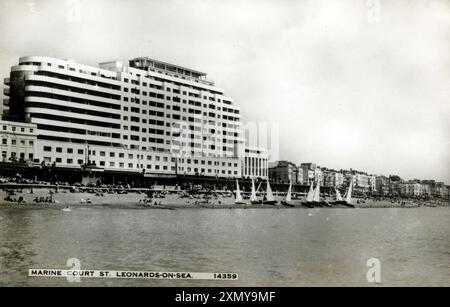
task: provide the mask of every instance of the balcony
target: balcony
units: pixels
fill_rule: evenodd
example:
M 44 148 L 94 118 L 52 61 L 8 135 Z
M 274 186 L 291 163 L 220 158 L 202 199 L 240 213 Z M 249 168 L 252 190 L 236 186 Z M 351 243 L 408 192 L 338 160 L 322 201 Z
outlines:
M 4 88 L 3 93 L 4 95 L 9 96 L 10 92 L 10 89 L 8 88 Z
M 3 101 L 3 106 L 9 106 L 9 98 L 4 98 Z
M 4 84 L 6 85 L 10 85 L 10 78 L 4 78 Z

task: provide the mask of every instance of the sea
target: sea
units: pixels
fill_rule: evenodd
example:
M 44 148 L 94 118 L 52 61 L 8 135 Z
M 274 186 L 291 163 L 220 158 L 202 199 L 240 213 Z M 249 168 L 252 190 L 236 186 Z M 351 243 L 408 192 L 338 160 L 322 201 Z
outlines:
M 59 208 L 14 208 L 0 204 L 0 286 L 193 286 L 434 286 L 450 286 L 450 209 L 443 207 L 353 209 L 349 208 L 281 209 L 180 209 L 172 210 L 96 207 L 72 207 L 70 211 L 64 211 Z M 29 269 L 71 269 L 67 264 L 68 259 L 78 259 L 81 270 L 102 270 L 161 272 L 238 273 L 238 280 L 215 280 L 127 278 L 83 278 L 74 281 L 63 277 L 29 277 Z

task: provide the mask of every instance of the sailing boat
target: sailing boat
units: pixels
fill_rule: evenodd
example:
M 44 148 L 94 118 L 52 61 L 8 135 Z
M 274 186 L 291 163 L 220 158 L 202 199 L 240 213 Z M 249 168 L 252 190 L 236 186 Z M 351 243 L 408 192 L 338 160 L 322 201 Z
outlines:
M 336 200 L 331 202 L 330 203 L 330 204 L 335 205 L 345 204 L 344 203 L 344 201 L 338 189 L 336 187 L 335 190 Z
M 292 187 L 292 183 L 290 183 L 288 191 L 284 199 L 284 200 L 281 201 L 281 204 L 287 206 L 291 207 L 295 207 L 294 204 L 291 203 L 292 199 L 292 194 L 291 196 L 292 190 L 291 192 Z
M 352 194 L 353 180 L 351 180 L 350 183 L 349 187 L 345 196 L 345 199 L 342 204 L 346 206 L 354 208 L 355 207 L 352 203 L 352 199 L 351 196 Z
M 243 200 L 240 190 L 237 178 L 236 181 L 236 195 L 235 204 L 245 204 L 245 202 Z
M 325 201 L 320 201 L 320 182 L 318 182 L 316 186 L 316 189 L 314 190 L 313 201 L 312 201 L 315 206 L 331 206 Z
M 272 191 L 268 180 L 267 179 L 267 183 L 265 199 L 263 200 L 263 204 L 271 204 L 273 205 L 277 203 L 277 201 L 275 199 Z
M 306 197 L 306 201 L 302 202 L 301 204 L 309 208 L 314 208 L 313 204 L 312 204 L 314 192 L 313 185 L 313 183 L 311 183 L 308 193 Z
M 257 199 L 255 187 L 254 180 L 255 179 L 251 178 L 252 186 L 250 200 L 251 204 L 260 204 L 261 202 L 262 201 Z

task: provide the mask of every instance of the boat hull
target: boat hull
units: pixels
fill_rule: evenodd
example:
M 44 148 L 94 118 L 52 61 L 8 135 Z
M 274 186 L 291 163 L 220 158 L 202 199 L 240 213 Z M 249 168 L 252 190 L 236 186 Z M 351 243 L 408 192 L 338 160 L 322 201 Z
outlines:
M 320 201 L 320 204 L 324 207 L 331 207 L 331 206 L 328 202 L 324 201 Z
M 262 201 L 260 200 L 255 200 L 250 202 L 252 204 L 262 204 Z
M 266 201 L 261 202 L 264 204 L 267 204 L 274 205 L 278 202 L 275 200 L 269 200 L 271 201 L 266 200 Z
M 308 208 L 314 208 L 314 206 L 312 202 L 301 202 L 301 205 Z
M 339 205 L 348 207 L 353 208 L 355 208 L 355 206 L 351 204 L 350 205 L 347 201 L 343 200 L 340 200 L 342 201 L 335 201 L 330 203 L 333 205 Z
M 295 205 L 286 201 L 281 201 L 281 204 L 288 207 L 295 207 Z

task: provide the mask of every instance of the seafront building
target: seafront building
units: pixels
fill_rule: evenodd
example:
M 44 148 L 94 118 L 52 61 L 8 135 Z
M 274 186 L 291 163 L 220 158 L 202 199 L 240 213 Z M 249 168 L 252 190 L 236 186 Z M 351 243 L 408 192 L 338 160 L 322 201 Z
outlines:
M 414 181 L 411 181 L 407 182 L 403 182 L 400 184 L 401 194 L 405 196 L 418 197 L 422 195 L 423 195 L 422 186 L 423 185 L 418 182 Z
M 384 176 L 376 176 L 376 190 L 378 194 L 384 196 L 389 195 L 390 191 L 390 181 L 388 177 Z
M 322 169 L 323 177 L 323 186 L 332 187 L 343 187 L 345 182 L 344 179 L 344 175 L 340 172 L 333 170 L 327 169 L 323 168 L 325 169 Z
M 300 167 L 299 168 L 299 182 L 300 182 L 304 185 L 309 185 L 314 182 L 317 181 L 315 177 L 316 177 L 317 172 L 315 171 L 317 167 L 316 168 L 316 164 L 312 163 L 301 163 Z
M 0 136 L 1 140 L 0 147 L 2 162 L 32 162 L 35 158 L 35 150 L 34 150 L 37 138 L 36 125 L 27 123 L 6 121 L 4 120 L 0 120 Z
M 29 148 L 17 154 L 35 162 L 51 164 L 64 168 L 81 168 L 92 167 L 97 170 L 136 173 L 141 173 L 145 176 L 192 175 L 225 177 L 257 176 L 267 176 L 268 156 L 261 150 L 245 150 L 241 130 L 241 118 L 240 109 L 224 91 L 207 79 L 206 73 L 144 57 L 131 59 L 128 66 L 119 61 L 103 62 L 97 67 L 80 64 L 73 61 L 39 56 L 20 57 L 18 65 L 12 67 L 10 77 L 5 79 L 6 88 L 4 92 L 9 97 L 4 100 L 6 120 L 34 129 L 33 151 Z M 6 157 L 10 156 L 12 147 L 6 148 Z
M 297 167 L 294 163 L 287 161 L 278 161 L 272 164 L 269 168 L 269 177 L 271 181 L 278 183 L 287 183 L 298 184 L 298 171 Z

